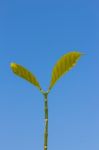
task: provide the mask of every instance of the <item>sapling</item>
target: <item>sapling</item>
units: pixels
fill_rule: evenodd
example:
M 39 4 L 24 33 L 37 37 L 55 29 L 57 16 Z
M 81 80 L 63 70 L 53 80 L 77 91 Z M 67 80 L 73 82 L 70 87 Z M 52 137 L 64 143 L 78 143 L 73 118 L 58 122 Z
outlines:
M 44 91 L 41 87 L 38 81 L 34 75 L 29 71 L 22 66 L 18 64 L 14 63 L 11 63 L 11 68 L 14 73 L 22 78 L 23 78 L 38 88 L 38 89 L 44 97 L 44 113 L 45 115 L 44 120 L 45 124 L 44 131 L 44 150 L 47 150 L 48 148 L 48 95 L 50 92 L 52 88 L 55 84 L 57 80 L 70 70 L 72 68 L 76 65 L 77 61 L 79 60 L 82 55 L 82 53 L 73 51 L 74 52 L 70 52 L 62 56 L 58 61 L 53 68 L 52 73 L 51 80 L 47 91 Z

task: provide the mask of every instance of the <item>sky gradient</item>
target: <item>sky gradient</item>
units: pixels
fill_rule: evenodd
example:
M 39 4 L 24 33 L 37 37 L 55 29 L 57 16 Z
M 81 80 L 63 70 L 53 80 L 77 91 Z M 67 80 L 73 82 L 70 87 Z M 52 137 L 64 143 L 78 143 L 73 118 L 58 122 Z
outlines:
M 52 68 L 58 59 L 64 54 L 70 51 L 79 51 L 86 54 L 78 62 L 76 67 L 58 81 L 49 94 L 49 137 L 48 150 L 99 150 L 99 68 L 99 0 L 52 0 L 48 1 L 32 0 L 1 0 L 0 3 L 0 92 L 0 150 L 43 150 L 44 111 L 43 97 L 36 88 L 24 80 L 21 79 L 13 74 L 10 68 L 10 63 L 15 62 L 24 66 L 35 74 L 44 90 L 47 90 L 50 81 Z

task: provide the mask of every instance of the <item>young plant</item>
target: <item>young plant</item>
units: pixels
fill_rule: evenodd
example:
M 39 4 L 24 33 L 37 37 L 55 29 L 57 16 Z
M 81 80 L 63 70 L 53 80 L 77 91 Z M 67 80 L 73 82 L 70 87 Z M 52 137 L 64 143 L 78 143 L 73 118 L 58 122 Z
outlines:
M 52 74 L 50 84 L 47 91 L 43 91 L 43 90 L 40 85 L 38 81 L 34 75 L 29 71 L 22 66 L 18 64 L 14 63 L 11 63 L 11 68 L 14 73 L 22 78 L 26 80 L 38 88 L 41 93 L 43 94 L 44 98 L 44 105 L 45 115 L 44 119 L 45 121 L 44 138 L 44 150 L 47 150 L 48 148 L 48 95 L 51 90 L 55 84 L 57 80 L 70 70 L 72 68 L 76 65 L 77 61 L 79 60 L 82 55 L 80 52 L 77 52 L 73 51 L 75 52 L 70 52 L 62 56 L 55 65 L 52 71 Z

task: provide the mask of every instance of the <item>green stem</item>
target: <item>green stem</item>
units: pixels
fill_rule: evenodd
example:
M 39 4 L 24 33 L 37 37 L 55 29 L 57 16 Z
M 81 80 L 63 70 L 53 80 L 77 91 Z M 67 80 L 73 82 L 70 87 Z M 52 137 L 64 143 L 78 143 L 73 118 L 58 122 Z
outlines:
M 45 118 L 45 123 L 44 136 L 44 150 L 47 150 L 48 148 L 48 92 L 45 92 L 44 95 L 44 108 L 45 116 L 44 120 Z

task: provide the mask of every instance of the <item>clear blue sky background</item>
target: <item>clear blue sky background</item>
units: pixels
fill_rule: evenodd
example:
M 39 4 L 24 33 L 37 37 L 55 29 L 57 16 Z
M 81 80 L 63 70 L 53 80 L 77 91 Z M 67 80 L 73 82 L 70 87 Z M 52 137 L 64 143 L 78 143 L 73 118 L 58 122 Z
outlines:
M 13 75 L 9 67 L 10 62 L 16 62 L 24 66 L 33 72 L 37 77 L 43 88 L 46 90 L 49 84 L 52 69 L 57 60 L 64 54 L 70 51 L 75 50 L 86 53 L 86 54 L 78 63 L 76 67 L 60 80 L 57 83 L 54 87 L 49 96 L 49 150 L 99 150 L 99 0 L 52 0 L 48 1 L 44 0 L 40 1 L 41 0 L 1 0 L 0 3 L 0 150 L 43 150 L 43 130 L 44 126 L 43 117 L 43 108 L 44 110 L 43 98 L 37 89 L 27 82 Z

